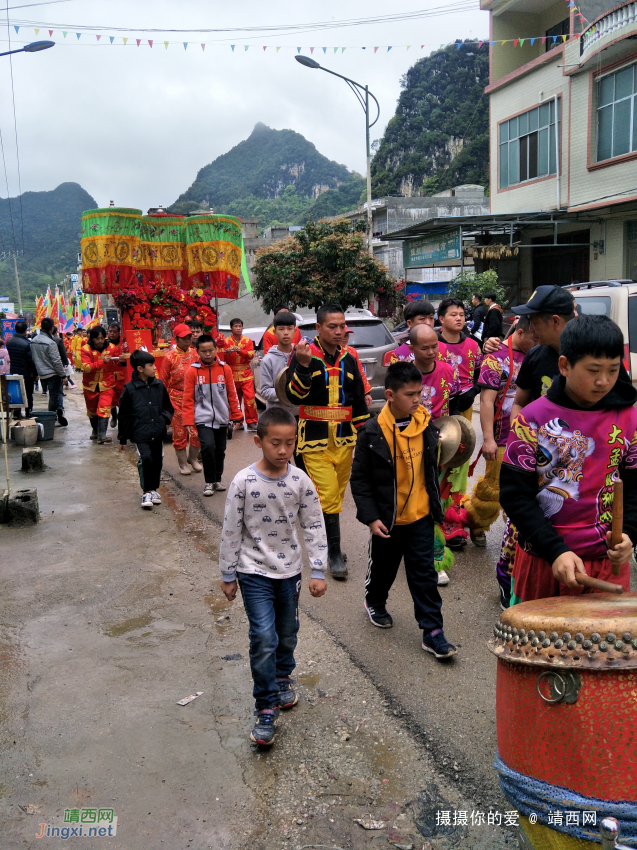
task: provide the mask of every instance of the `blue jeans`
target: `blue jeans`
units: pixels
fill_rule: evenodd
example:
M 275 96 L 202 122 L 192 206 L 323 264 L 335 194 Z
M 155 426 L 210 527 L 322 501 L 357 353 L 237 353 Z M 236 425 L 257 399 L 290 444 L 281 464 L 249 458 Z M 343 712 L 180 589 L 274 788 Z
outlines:
M 237 573 L 237 577 L 249 623 L 250 651 L 250 664 L 254 684 L 253 693 L 257 710 L 276 707 L 279 703 L 279 689 L 276 679 L 289 677 L 295 666 L 294 654 L 299 626 L 298 603 L 301 586 L 301 574 L 286 578 L 278 579 L 252 574 Z
M 49 400 L 48 407 L 49 411 L 64 410 L 63 393 L 63 377 L 56 375 L 47 378 L 47 387 L 49 395 Z

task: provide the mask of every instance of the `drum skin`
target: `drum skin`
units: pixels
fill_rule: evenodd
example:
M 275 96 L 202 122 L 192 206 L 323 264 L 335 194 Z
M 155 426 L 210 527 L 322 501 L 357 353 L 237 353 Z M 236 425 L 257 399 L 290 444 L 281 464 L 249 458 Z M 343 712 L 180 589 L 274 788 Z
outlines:
M 506 765 L 524 775 L 574 791 L 584 796 L 615 801 L 637 801 L 637 669 L 592 670 L 581 668 L 576 671 L 582 680 L 577 700 L 574 704 L 558 703 L 549 705 L 538 695 L 537 682 L 542 669 L 498 658 L 496 695 L 497 737 L 499 754 Z M 543 694 L 550 699 L 551 693 L 545 676 L 540 685 Z

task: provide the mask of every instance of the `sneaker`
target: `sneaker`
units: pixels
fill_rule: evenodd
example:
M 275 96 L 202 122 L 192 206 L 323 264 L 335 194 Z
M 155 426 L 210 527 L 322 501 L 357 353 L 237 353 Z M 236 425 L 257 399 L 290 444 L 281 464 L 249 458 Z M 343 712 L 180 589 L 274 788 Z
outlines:
M 483 548 L 487 546 L 487 542 L 486 533 L 483 531 L 473 532 L 475 531 L 470 531 L 470 537 L 473 544 L 478 547 Z
M 272 709 L 263 709 L 254 713 L 257 718 L 256 723 L 250 734 L 250 740 L 257 744 L 264 746 L 269 746 L 274 742 L 276 734 L 276 724 L 280 713 L 278 708 Z
M 211 496 L 214 494 L 215 488 L 214 484 L 210 483 L 206 483 L 204 487 L 203 494 L 205 496 Z
M 223 482 L 219 481 L 214 483 L 214 490 L 219 492 L 226 491 L 227 487 L 226 486 Z
M 437 582 L 438 586 L 445 586 L 449 584 L 449 577 L 446 571 L 442 570 L 437 573 Z
M 159 493 L 156 491 L 151 491 L 151 494 L 150 492 L 152 502 L 154 505 L 158 505 L 162 503 L 161 497 Z
M 378 606 L 374 607 L 370 606 L 365 601 L 365 607 L 372 624 L 380 628 L 391 628 L 393 624 L 393 620 L 391 616 L 387 611 L 385 606 Z
M 292 680 L 288 678 L 281 678 L 276 680 L 279 687 L 280 697 L 279 707 L 284 710 L 291 708 L 298 703 L 298 695 L 294 689 Z
M 153 504 L 152 498 L 152 494 L 150 493 L 144 493 L 142 497 L 141 503 L 141 507 L 148 510 L 152 510 Z
M 257 423 L 251 423 L 247 425 L 247 430 L 251 432 L 256 432 L 257 430 Z
M 442 629 L 438 629 L 428 634 L 423 633 L 422 644 L 422 649 L 432 654 L 438 659 L 445 659 L 457 654 L 457 648 L 449 643 L 446 639 Z

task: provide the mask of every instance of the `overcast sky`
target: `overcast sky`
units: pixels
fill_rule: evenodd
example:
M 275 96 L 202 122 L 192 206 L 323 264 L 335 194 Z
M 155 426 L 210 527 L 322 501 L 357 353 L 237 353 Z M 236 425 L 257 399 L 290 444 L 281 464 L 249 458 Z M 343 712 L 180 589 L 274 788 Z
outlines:
M 210 0 L 60 0 L 34 4 L 34 0 L 9 0 L 11 48 L 47 37 L 51 27 L 56 47 L 38 54 L 19 53 L 12 58 L 22 190 L 50 190 L 66 180 L 80 183 L 103 207 L 112 199 L 116 205 L 141 208 L 172 203 L 193 181 L 199 169 L 247 137 L 258 120 L 275 129 L 293 128 L 315 144 L 322 154 L 364 174 L 364 116 L 347 84 L 322 72 L 304 68 L 293 60 L 297 45 L 335 71 L 368 85 L 381 104 L 381 117 L 371 136 L 378 139 L 393 115 L 400 90 L 400 78 L 418 58 L 458 38 L 486 38 L 489 15 L 478 10 L 478 0 L 453 0 L 445 6 L 459 10 L 418 20 L 334 27 L 338 21 L 443 8 L 442 0 L 415 0 L 394 4 L 379 0 L 325 0 L 321 3 L 243 0 L 231 4 Z M 9 57 L 0 58 L 0 121 L 11 197 L 19 194 Z M 315 24 L 323 21 L 333 27 L 303 32 L 263 31 L 258 28 Z M 168 30 L 255 27 L 255 32 L 168 32 Z M 6 12 L 0 10 L 0 48 L 8 49 Z M 0 196 L 7 197 L 4 172 L 0 169 Z M 333 46 L 348 47 L 334 55 Z M 21 25 L 17 36 L 12 24 Z

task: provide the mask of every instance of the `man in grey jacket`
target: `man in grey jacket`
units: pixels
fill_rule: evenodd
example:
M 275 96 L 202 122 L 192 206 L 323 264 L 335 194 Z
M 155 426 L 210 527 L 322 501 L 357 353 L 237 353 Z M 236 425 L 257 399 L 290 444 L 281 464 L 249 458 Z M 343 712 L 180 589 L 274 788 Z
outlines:
M 277 338 L 277 345 L 271 346 L 260 365 L 260 393 L 265 400 L 267 409 L 276 406 L 286 407 L 292 411 L 294 415 L 298 417 L 299 407 L 291 408 L 280 401 L 276 393 L 275 382 L 278 375 L 287 367 L 293 348 L 292 341 L 296 331 L 296 320 L 294 315 L 289 312 L 281 311 L 274 316 L 273 332 Z
M 47 317 L 42 319 L 40 333 L 31 341 L 31 354 L 35 367 L 40 379 L 45 379 L 48 384 L 49 399 L 48 410 L 57 412 L 57 418 L 60 425 L 67 426 L 69 421 L 64 417 L 63 406 L 63 387 L 66 383 L 65 371 L 57 344 L 52 332 L 54 327 L 53 319 Z

